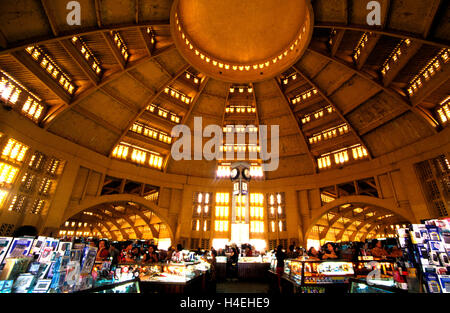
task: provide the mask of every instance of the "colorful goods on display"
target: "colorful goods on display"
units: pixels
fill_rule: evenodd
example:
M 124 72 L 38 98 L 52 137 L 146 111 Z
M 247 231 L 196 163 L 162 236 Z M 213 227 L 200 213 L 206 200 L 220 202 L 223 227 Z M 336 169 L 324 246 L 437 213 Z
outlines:
M 40 236 L 36 239 L 32 237 L 15 238 L 9 237 L 0 237 L 0 268 L 3 267 L 0 273 L 0 293 L 65 293 L 88 289 L 92 287 L 93 283 L 93 278 L 91 274 L 95 261 L 97 253 L 97 248 L 80 243 L 72 245 L 72 242 L 64 242 L 53 238 Z
M 397 230 L 399 243 L 406 257 L 405 263 L 410 271 L 418 270 L 416 276 L 419 282 L 418 292 L 423 291 L 430 293 L 450 293 L 450 219 L 444 219 L 442 220 L 429 220 L 422 224 L 413 224 L 408 228 L 401 228 Z

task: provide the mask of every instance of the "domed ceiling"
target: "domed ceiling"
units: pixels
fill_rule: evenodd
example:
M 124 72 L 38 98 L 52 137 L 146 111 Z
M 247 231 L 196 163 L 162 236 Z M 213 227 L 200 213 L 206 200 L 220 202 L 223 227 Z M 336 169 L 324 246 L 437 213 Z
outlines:
M 81 25 L 68 25 L 66 2 L 61 1 L 5 0 L 0 3 L 0 69 L 5 81 L 14 81 L 22 90 L 17 99 L 8 98 L 5 105 L 28 117 L 45 130 L 106 156 L 169 173 L 215 178 L 218 161 L 174 161 L 169 154 L 175 139 L 170 137 L 171 128 L 184 123 L 193 129 L 194 117 L 202 117 L 202 125 L 280 125 L 279 141 L 280 161 L 278 170 L 265 173 L 265 179 L 311 174 L 377 158 L 435 134 L 446 126 L 437 109 L 449 99 L 449 9 L 442 1 L 382 0 L 381 26 L 369 27 L 366 22 L 368 12 L 363 1 L 340 0 L 290 1 L 262 1 L 261 6 L 245 5 L 243 1 L 97 0 L 81 0 Z M 42 108 L 38 115 L 26 101 L 25 95 L 32 95 Z

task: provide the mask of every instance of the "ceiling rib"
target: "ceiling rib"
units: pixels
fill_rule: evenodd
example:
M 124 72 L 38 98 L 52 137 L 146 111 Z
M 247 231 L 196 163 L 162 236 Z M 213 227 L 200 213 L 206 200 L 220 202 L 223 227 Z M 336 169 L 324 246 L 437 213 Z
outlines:
M 343 66 L 357 74 L 359 76 L 373 83 L 389 95 L 396 99 L 400 104 L 404 107 L 405 111 L 409 110 L 416 114 L 422 119 L 423 119 L 428 123 L 426 123 L 433 132 L 437 134 L 437 130 L 433 122 L 432 124 L 431 121 L 418 111 L 413 109 L 412 105 L 406 100 L 404 96 L 401 95 L 396 91 L 388 87 L 386 87 L 370 76 L 362 71 L 356 69 L 345 62 L 335 57 L 332 57 L 324 53 L 312 48 L 308 48 L 307 51 L 308 51 L 321 56 L 327 59 Z
M 102 0 L 95 0 L 95 6 L 96 20 L 98 28 L 102 28 L 102 19 L 101 14 L 100 1 Z
M 203 81 L 200 86 L 199 90 L 195 96 L 192 101 L 189 109 L 181 121 L 180 124 L 186 124 L 186 123 L 190 117 L 202 93 L 208 82 L 209 78 L 210 77 L 205 77 Z M 163 169 L 164 173 L 166 173 L 169 166 L 170 160 L 170 153 L 168 153 L 163 163 Z M 173 144 L 176 140 L 172 143 Z
M 48 21 L 52 30 L 53 35 L 56 37 L 58 36 L 59 32 L 57 27 L 55 21 L 54 17 L 52 13 L 49 9 L 49 7 L 47 1 L 49 0 L 41 0 L 41 3 Z
M 111 37 L 107 33 L 103 32 L 101 33 L 103 38 L 106 42 L 108 47 L 112 54 L 113 54 L 114 58 L 121 68 L 123 70 L 125 69 L 127 64 L 126 60 L 124 60 L 122 55 L 114 44 L 114 43 Z
M 430 8 L 431 8 L 429 13 L 425 18 L 425 25 L 424 30 L 422 35 L 424 39 L 428 38 L 432 29 L 433 22 L 436 16 L 441 5 L 444 1 L 440 0 L 430 0 L 428 1 L 432 3 L 428 3 Z
M 9 43 L 8 46 L 6 39 L 2 40 L 0 34 L 0 43 L 4 42 L 3 47 L 9 46 L 9 48 L 0 51 L 0 55 L 8 54 L 15 51 L 22 50 L 31 45 L 43 45 L 53 43 L 65 39 L 70 39 L 74 36 L 86 36 L 100 34 L 104 32 L 114 31 L 118 31 L 133 30 L 138 31 L 142 27 L 149 27 L 154 26 L 169 25 L 169 20 L 163 20 L 159 21 L 149 21 L 142 23 L 138 25 L 134 24 L 125 24 L 109 25 L 105 27 L 99 28 L 91 28 L 90 30 L 82 29 L 78 29 L 74 31 L 69 32 L 65 32 L 56 37 L 52 35 L 53 36 L 44 36 L 36 38 L 32 38 L 13 43 Z
M 74 62 L 84 73 L 94 85 L 98 84 L 100 80 L 99 76 L 90 68 L 83 57 L 81 55 L 74 46 L 69 40 L 61 40 L 59 43 L 64 49 Z
M 70 109 L 77 104 L 81 102 L 89 96 L 95 92 L 99 90 L 107 84 L 120 77 L 123 73 L 127 73 L 142 64 L 147 62 L 151 60 L 157 56 L 165 53 L 173 49 L 175 45 L 171 45 L 166 48 L 162 48 L 160 52 L 151 56 L 146 56 L 141 58 L 133 63 L 129 63 L 127 67 L 116 72 L 103 78 L 100 83 L 91 88 L 88 89 L 78 96 L 73 98 L 72 102 L 70 104 L 66 103 L 54 109 L 44 118 L 43 123 L 44 129 L 48 129 L 63 112 Z M 151 92 L 155 92 L 152 89 Z M 135 79 L 135 77 L 131 76 Z
M 292 109 L 289 103 L 289 101 L 283 91 L 277 79 L 275 77 L 274 79 L 275 83 L 280 94 L 288 110 L 291 117 L 291 118 L 296 126 L 298 133 L 300 137 L 300 141 L 303 146 L 304 149 L 306 149 L 308 155 L 312 163 L 313 167 L 314 173 L 317 173 L 318 170 L 317 163 L 314 157 L 311 152 L 307 143 L 306 138 L 299 124 L 299 122 Z
M 70 103 L 72 97 L 54 80 L 43 70 L 41 66 L 37 63 L 24 51 L 18 51 L 11 54 L 11 56 L 27 70 L 47 87 L 51 91 L 59 98 L 59 100 L 66 104 Z
M 327 23 L 319 22 L 314 25 L 315 28 L 331 28 L 348 30 L 362 32 L 370 32 L 382 35 L 394 37 L 403 39 L 407 38 L 426 44 L 441 47 L 450 48 L 450 42 L 441 41 L 437 39 L 424 39 L 421 34 L 412 33 L 394 30 L 389 29 L 385 28 L 385 29 L 378 28 L 366 26 L 352 24 L 348 25 L 337 23 Z
M 136 236 L 136 238 L 142 238 L 142 233 L 136 228 L 135 224 L 136 223 L 131 221 L 128 215 L 118 211 L 115 208 L 112 204 L 108 205 L 109 206 L 104 208 L 104 209 L 112 213 L 117 215 L 120 218 L 124 219 L 130 226 L 133 230 Z
M 109 156 L 111 156 L 112 152 L 117 144 L 121 142 L 134 122 L 141 116 L 143 112 L 145 112 L 147 105 L 150 104 L 159 97 L 166 87 L 173 83 L 181 75 L 189 68 L 189 65 L 186 65 L 172 77 L 167 81 L 163 84 L 161 88 L 145 102 L 145 106 L 144 104 L 141 109 L 130 121 L 125 129 L 126 130 L 123 130 L 121 135 L 110 150 Z
M 347 124 L 351 132 L 357 139 L 361 145 L 365 148 L 369 155 L 369 159 L 373 159 L 372 154 L 360 136 L 353 127 L 348 121 L 337 106 L 328 98 L 324 92 L 301 71 L 294 65 L 293 68 L 298 74 L 314 88 L 318 91 L 319 95 L 330 105 L 332 106 L 335 111 L 341 119 L 343 121 Z

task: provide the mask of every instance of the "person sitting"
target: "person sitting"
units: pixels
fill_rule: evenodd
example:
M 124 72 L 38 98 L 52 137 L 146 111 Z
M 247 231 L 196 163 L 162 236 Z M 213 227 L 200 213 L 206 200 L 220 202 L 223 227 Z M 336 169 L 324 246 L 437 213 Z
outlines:
M 321 259 L 321 255 L 314 247 L 310 247 L 310 248 L 307 253 L 311 260 L 319 260 Z
M 338 257 L 335 251 L 334 247 L 332 243 L 327 243 L 325 248 L 323 251 L 322 258 L 323 260 L 328 259 L 337 259 Z
M 96 261 L 103 261 L 107 259 L 110 256 L 109 249 L 105 240 L 101 240 L 98 245 L 98 249 L 96 259 Z
M 382 242 L 376 239 L 374 239 L 373 244 L 374 245 L 371 251 L 372 256 L 378 258 L 382 258 L 388 256 L 388 252 L 383 248 Z

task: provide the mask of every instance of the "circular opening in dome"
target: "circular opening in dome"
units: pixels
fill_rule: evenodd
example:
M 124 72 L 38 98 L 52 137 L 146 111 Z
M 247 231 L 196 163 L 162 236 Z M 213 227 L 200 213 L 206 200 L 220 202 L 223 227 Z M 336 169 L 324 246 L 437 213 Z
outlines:
M 278 1 L 274 0 L 248 1 L 231 0 L 227 1 L 215 0 L 175 0 L 172 7 L 170 25 L 175 44 L 180 52 L 186 60 L 200 71 L 214 78 L 230 82 L 240 82 L 259 81 L 271 78 L 281 73 L 294 64 L 303 54 L 310 42 L 313 30 L 313 13 L 311 4 L 305 0 Z

